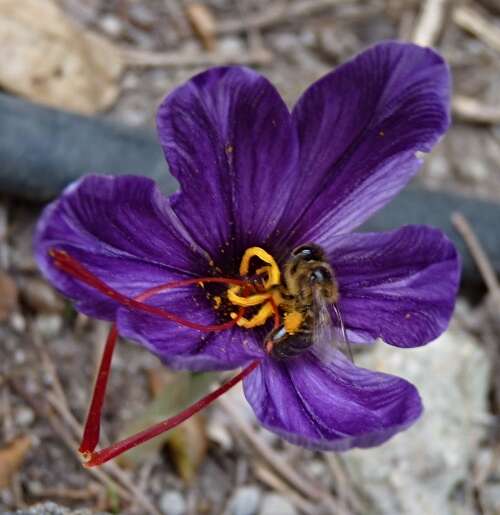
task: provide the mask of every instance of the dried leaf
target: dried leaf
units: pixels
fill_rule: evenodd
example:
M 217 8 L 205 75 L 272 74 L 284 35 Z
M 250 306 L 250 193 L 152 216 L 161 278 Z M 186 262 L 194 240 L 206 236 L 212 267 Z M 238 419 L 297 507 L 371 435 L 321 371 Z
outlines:
M 14 475 L 20 468 L 32 444 L 31 438 L 27 436 L 22 436 L 17 438 L 7 445 L 0 449 L 0 490 L 8 487 Z
M 216 34 L 216 21 L 210 9 L 206 5 L 198 3 L 189 3 L 186 8 L 186 15 L 194 31 L 204 47 L 207 51 L 211 51 L 215 49 L 216 42 L 215 38 Z
M 193 374 L 185 372 L 170 375 L 167 379 L 151 373 L 150 379 L 152 387 L 156 390 L 162 382 L 164 386 L 161 391 L 148 407 L 131 422 L 126 427 L 121 436 L 122 438 L 152 425 L 178 413 L 191 404 L 205 395 L 216 377 L 216 373 L 203 373 Z M 207 439 L 203 419 L 199 416 L 193 416 L 177 428 L 165 433 L 146 443 L 125 453 L 118 461 L 123 465 L 133 465 L 143 462 L 148 456 L 158 452 L 166 443 L 171 451 L 171 457 L 181 477 L 188 481 L 193 478 L 206 453 L 207 445 Z
M 59 8 L 52 0 L 0 0 L 0 45 L 3 55 L 10 58 L 3 59 L 0 68 L 0 86 L 12 92 L 41 103 L 87 114 L 91 114 L 108 107 L 114 102 L 119 92 L 117 81 L 123 69 L 123 63 L 118 51 L 107 41 L 77 27 Z
M 165 388 L 169 385 L 174 383 L 176 374 L 163 367 L 155 367 L 147 370 L 148 382 L 150 392 L 153 398 L 156 398 L 161 395 Z
M 180 477 L 189 484 L 195 478 L 196 474 L 206 455 L 208 443 L 203 415 L 197 414 L 189 419 L 180 426 L 172 430 L 167 441 L 169 455 Z
M 16 309 L 17 305 L 18 292 L 16 284 L 12 278 L 4 272 L 0 271 L 0 322 L 5 321 L 12 313 Z

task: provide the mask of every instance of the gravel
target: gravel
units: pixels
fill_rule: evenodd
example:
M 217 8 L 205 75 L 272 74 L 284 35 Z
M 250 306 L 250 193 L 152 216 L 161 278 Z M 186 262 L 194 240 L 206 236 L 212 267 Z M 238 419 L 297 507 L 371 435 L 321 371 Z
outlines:
M 261 492 L 258 486 L 247 486 L 239 487 L 235 492 L 229 504 L 229 511 L 230 515 L 255 515 L 258 511 L 261 498 Z

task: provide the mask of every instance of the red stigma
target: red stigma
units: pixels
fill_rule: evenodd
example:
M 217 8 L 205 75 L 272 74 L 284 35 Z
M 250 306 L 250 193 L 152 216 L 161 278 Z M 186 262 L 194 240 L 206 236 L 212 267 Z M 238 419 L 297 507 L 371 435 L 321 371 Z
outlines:
M 244 308 L 240 309 L 237 318 L 221 324 L 205 325 L 192 322 L 164 309 L 142 302 L 153 296 L 171 289 L 203 283 L 216 283 L 240 286 L 253 289 L 253 285 L 246 281 L 231 278 L 217 277 L 204 277 L 180 280 L 167 283 L 153 287 L 132 298 L 122 294 L 106 284 L 65 251 L 54 249 L 50 249 L 49 254 L 53 259 L 56 267 L 91 287 L 125 307 L 132 310 L 145 312 L 196 330 L 207 333 L 226 330 L 234 326 L 244 313 Z
M 118 336 L 117 326 L 113 324 L 108 336 L 98 372 L 79 450 L 87 468 L 100 465 L 130 449 L 175 427 L 211 403 L 247 376 L 259 365 L 260 361 L 254 361 L 233 378 L 180 413 L 166 420 L 100 451 L 94 452 L 99 440 L 101 415 L 109 376 L 112 358 Z M 243 280 L 221 277 L 206 277 L 178 280 L 152 287 L 132 298 L 122 294 L 101 280 L 65 251 L 52 248 L 49 252 L 57 268 L 115 301 L 128 309 L 145 312 L 202 332 L 222 331 L 235 326 L 245 313 L 245 308 L 241 307 L 236 318 L 222 324 L 204 325 L 189 321 L 161 308 L 144 303 L 147 299 L 171 289 L 194 285 L 215 283 L 241 286 L 245 296 L 255 291 L 257 286 Z M 275 302 L 271 300 L 275 317 L 275 325 L 279 323 L 279 312 Z

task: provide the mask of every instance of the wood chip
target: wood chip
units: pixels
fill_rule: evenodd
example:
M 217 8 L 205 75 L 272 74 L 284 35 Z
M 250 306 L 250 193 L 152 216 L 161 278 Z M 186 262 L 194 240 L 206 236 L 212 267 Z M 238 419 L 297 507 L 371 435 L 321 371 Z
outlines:
M 186 6 L 186 15 L 195 33 L 200 40 L 204 48 L 208 51 L 214 51 L 216 44 L 215 36 L 216 34 L 216 21 L 210 9 L 206 5 L 198 3 L 191 3 Z
M 14 312 L 17 307 L 18 292 L 16 284 L 10 276 L 4 272 L 0 270 L 0 322 L 5 321 Z
M 115 101 L 119 92 L 117 81 L 123 69 L 123 64 L 119 54 L 111 44 L 99 37 L 77 27 L 59 8 L 52 0 L 0 0 L 0 44 L 3 55 L 10 58 L 3 59 L 0 68 L 0 86 L 7 90 L 37 102 L 86 114 L 92 114 L 108 107 Z
M 8 487 L 13 477 L 18 471 L 22 465 L 27 453 L 31 447 L 32 441 L 30 437 L 26 436 L 22 436 L 17 438 L 7 445 L 0 449 L 0 490 Z

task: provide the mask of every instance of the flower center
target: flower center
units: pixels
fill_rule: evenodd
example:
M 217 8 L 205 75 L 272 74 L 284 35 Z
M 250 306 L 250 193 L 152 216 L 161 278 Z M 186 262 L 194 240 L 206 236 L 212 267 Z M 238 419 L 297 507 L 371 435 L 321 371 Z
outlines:
M 281 272 L 274 258 L 267 252 L 259 247 L 251 247 L 246 250 L 242 258 L 239 270 L 240 276 L 245 277 L 249 277 L 251 269 L 250 266 L 252 258 L 257 258 L 266 264 L 258 268 L 253 273 L 256 292 L 249 295 L 245 295 L 244 287 L 237 285 L 229 287 L 227 293 L 227 297 L 230 303 L 241 308 L 252 308 L 259 307 L 256 313 L 252 316 L 248 318 L 240 316 L 236 323 L 238 326 L 249 329 L 264 325 L 270 317 L 275 317 L 275 324 L 279 324 L 279 316 L 278 307 L 284 302 L 280 292 L 281 278 Z M 239 316 L 233 312 L 230 317 L 235 319 Z

